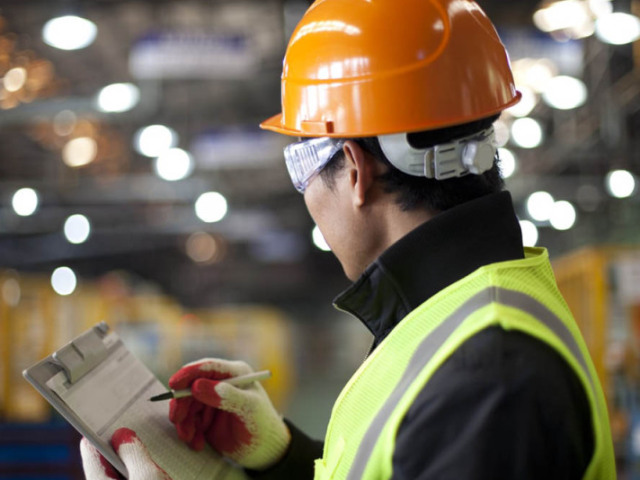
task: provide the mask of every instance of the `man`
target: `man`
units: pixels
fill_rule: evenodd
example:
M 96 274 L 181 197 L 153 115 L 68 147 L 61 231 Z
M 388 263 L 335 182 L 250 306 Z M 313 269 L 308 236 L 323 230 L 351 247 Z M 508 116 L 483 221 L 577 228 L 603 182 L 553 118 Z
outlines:
M 184 367 L 169 381 L 172 389 L 192 388 L 192 398 L 172 401 L 171 416 L 181 438 L 197 450 L 207 443 L 239 464 L 254 478 L 379 479 L 615 479 L 614 460 L 604 396 L 580 334 L 555 284 L 545 249 L 523 249 L 519 227 L 508 192 L 502 192 L 492 125 L 500 112 L 519 101 L 504 48 L 490 22 L 476 4 L 467 0 L 317 0 L 306 13 L 291 38 L 285 58 L 282 81 L 282 113 L 264 122 L 262 127 L 301 138 L 284 151 L 294 185 L 303 195 L 308 209 L 353 285 L 336 300 L 336 306 L 359 317 L 375 336 L 373 350 L 336 400 L 324 444 L 311 440 L 277 415 L 259 384 L 242 390 L 217 380 L 250 372 L 246 364 L 212 359 Z M 91 454 L 85 453 L 85 465 L 91 465 Z

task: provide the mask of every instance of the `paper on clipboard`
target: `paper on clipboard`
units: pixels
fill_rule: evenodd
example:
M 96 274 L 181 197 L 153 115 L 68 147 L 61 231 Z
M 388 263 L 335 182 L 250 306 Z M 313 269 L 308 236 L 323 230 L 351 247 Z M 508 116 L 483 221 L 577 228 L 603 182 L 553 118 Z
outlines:
M 148 402 L 151 396 L 166 391 L 166 388 L 140 360 L 132 354 L 113 332 L 101 339 L 105 347 L 104 357 L 95 366 L 71 383 L 68 368 L 52 369 L 51 364 L 57 361 L 53 355 L 47 365 L 47 375 L 38 375 L 38 368 L 43 369 L 43 362 L 25 371 L 24 375 L 70 423 L 92 442 L 119 471 L 126 475 L 126 469 L 110 446 L 109 441 L 116 428 L 125 427 L 132 428 L 147 447 L 153 458 L 174 480 L 201 480 L 205 479 L 238 480 L 247 478 L 241 470 L 236 468 L 210 449 L 200 452 L 193 451 L 178 439 L 175 429 L 168 419 L 168 402 Z

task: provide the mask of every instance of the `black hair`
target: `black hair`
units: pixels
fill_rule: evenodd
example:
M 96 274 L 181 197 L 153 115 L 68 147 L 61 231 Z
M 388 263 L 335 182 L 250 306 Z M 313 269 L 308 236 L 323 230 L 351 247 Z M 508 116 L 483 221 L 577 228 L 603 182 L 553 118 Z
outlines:
M 351 138 L 367 152 L 381 162 L 388 166 L 388 170 L 377 178 L 382 182 L 385 193 L 397 194 L 397 202 L 404 211 L 423 209 L 432 212 L 441 212 L 471 200 L 500 191 L 504 188 L 504 182 L 499 169 L 499 160 L 497 156 L 491 169 L 479 175 L 471 174 L 444 180 L 439 180 L 405 174 L 393 166 L 386 157 L 381 148 L 377 137 Z M 500 115 L 496 115 L 465 124 L 408 134 L 408 142 L 415 148 L 427 148 L 477 133 L 490 127 Z M 333 188 L 335 181 L 335 174 L 344 167 L 344 153 L 341 151 L 333 157 L 319 174 L 329 188 Z

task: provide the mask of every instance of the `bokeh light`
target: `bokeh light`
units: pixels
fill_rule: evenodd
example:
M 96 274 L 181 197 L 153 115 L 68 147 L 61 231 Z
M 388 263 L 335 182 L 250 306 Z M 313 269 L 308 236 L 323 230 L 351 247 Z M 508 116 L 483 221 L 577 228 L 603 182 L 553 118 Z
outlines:
M 77 124 L 77 116 L 73 111 L 69 110 L 62 110 L 54 116 L 53 121 L 53 128 L 55 133 L 60 136 L 66 136 L 70 135 L 73 131 Z
M 579 79 L 568 76 L 557 76 L 549 81 L 542 95 L 543 100 L 550 106 L 557 109 L 566 110 L 572 109 L 581 106 L 586 102 L 588 95 L 587 89 L 584 83 Z
M 86 216 L 79 214 L 75 214 L 68 217 L 64 225 L 64 235 L 69 242 L 73 244 L 80 244 L 85 242 L 89 237 L 91 230 L 90 222 Z
M 62 296 L 69 295 L 75 291 L 77 284 L 77 279 L 73 270 L 69 267 L 63 266 L 55 269 L 51 277 L 51 285 L 55 292 Z
M 522 220 L 519 222 L 522 233 L 523 241 L 523 245 L 531 247 L 536 245 L 538 240 L 539 235 L 538 230 L 535 224 L 530 221 L 526 220 Z
M 515 172 L 517 168 L 517 161 L 515 155 L 509 149 L 505 148 L 498 148 L 498 156 L 500 160 L 499 164 L 500 168 L 503 178 L 510 178 Z
M 571 0 L 563 0 L 550 3 L 536 11 L 533 16 L 533 22 L 542 31 L 551 33 L 558 32 L 562 32 L 570 38 L 574 39 L 587 37 L 593 33 L 594 27 L 589 8 L 586 2 Z
M 615 170 L 607 173 L 605 180 L 605 186 L 610 195 L 616 198 L 626 198 L 630 196 L 634 193 L 636 184 L 633 174 L 626 170 Z
M 562 200 L 554 203 L 549 220 L 551 224 L 551 226 L 557 230 L 567 230 L 573 227 L 576 221 L 576 211 L 573 205 L 567 201 Z
M 546 221 L 550 219 L 555 202 L 552 196 L 548 192 L 542 191 L 534 192 L 527 198 L 526 205 L 527 211 L 531 218 L 538 221 Z
M 617 12 L 602 16 L 596 20 L 595 27 L 596 36 L 602 41 L 609 44 L 620 45 L 631 43 L 640 38 L 640 19 L 633 15 L 621 12 Z
M 16 214 L 20 216 L 30 216 L 37 210 L 39 202 L 38 194 L 33 188 L 22 188 L 15 192 L 12 198 L 12 206 Z
M 176 132 L 167 126 L 157 124 L 147 126 L 140 129 L 135 135 L 134 144 L 135 149 L 141 154 L 148 157 L 157 157 L 168 150 L 174 147 L 178 144 L 178 136 Z
M 193 170 L 194 163 L 191 155 L 184 150 L 177 148 L 172 148 L 160 154 L 160 155 L 154 162 L 155 173 L 161 178 L 168 181 L 176 181 L 186 178 Z
M 186 242 L 186 253 L 194 262 L 204 264 L 212 263 L 221 257 L 221 242 L 212 235 L 206 232 L 195 232 L 189 236 Z
M 331 251 L 330 247 L 327 243 L 318 226 L 316 224 L 312 230 L 312 239 L 315 246 L 319 249 L 323 251 Z
M 195 211 L 198 218 L 207 223 L 213 223 L 222 220 L 225 216 L 228 209 L 227 202 L 224 196 L 217 192 L 206 192 L 199 196 L 195 203 Z
M 97 34 L 97 28 L 95 24 L 87 19 L 72 15 L 68 15 L 49 20 L 44 26 L 42 31 L 43 39 L 47 44 L 56 48 L 64 50 L 74 50 L 84 48 L 90 45 L 94 41 Z
M 100 110 L 104 112 L 122 112 L 130 110 L 138 104 L 140 96 L 139 88 L 135 85 L 130 83 L 115 83 L 102 88 L 97 97 L 97 105 Z
M 87 137 L 80 137 L 69 140 L 62 149 L 62 157 L 65 164 L 71 167 L 79 167 L 84 166 L 94 161 L 98 152 L 97 142 L 93 138 Z
M 10 307 L 14 307 L 18 305 L 20 301 L 21 297 L 21 289 L 19 281 L 15 277 L 10 277 L 5 279 L 2 283 L 1 292 L 3 301 Z
M 526 116 L 525 118 L 519 118 L 514 121 L 511 127 L 511 138 L 516 145 L 522 148 L 532 149 L 537 147 L 542 143 L 543 135 L 541 125 L 535 120 Z
M 15 67 L 7 71 L 3 79 L 4 88 L 9 92 L 15 92 L 19 90 L 24 86 L 27 79 L 27 72 L 25 68 L 19 67 Z

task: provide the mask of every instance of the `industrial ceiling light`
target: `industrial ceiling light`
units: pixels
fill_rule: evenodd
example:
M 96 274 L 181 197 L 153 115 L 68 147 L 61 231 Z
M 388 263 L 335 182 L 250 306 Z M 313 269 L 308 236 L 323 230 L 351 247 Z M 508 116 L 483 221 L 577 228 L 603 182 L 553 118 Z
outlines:
M 31 188 L 21 188 L 15 192 L 12 198 L 12 206 L 16 214 L 24 217 L 32 215 L 38 209 L 39 200 L 37 192 Z
M 527 211 L 532 219 L 543 222 L 549 220 L 552 214 L 553 209 L 556 202 L 548 192 L 544 191 L 539 191 L 531 194 L 527 199 L 526 204 Z
M 65 222 L 63 230 L 66 240 L 73 244 L 80 244 L 85 242 L 88 238 L 91 232 L 91 224 L 86 216 L 79 214 L 75 214 L 68 217 Z
M 631 196 L 635 192 L 636 183 L 633 174 L 626 170 L 613 170 L 606 175 L 605 182 L 606 189 L 610 195 L 616 198 L 626 198 Z
M 542 95 L 543 101 L 553 108 L 564 110 L 568 110 L 576 108 L 583 105 L 587 101 L 588 94 L 586 86 L 580 79 L 568 76 L 561 75 L 553 78 L 548 83 Z
M 628 44 L 640 39 L 640 19 L 633 15 L 621 12 L 615 12 L 601 17 L 596 20 L 595 27 L 595 31 L 597 38 L 606 43 L 616 45 Z
M 536 11 L 533 16 L 533 23 L 541 30 L 548 33 L 562 32 L 574 39 L 587 37 L 593 33 L 593 21 L 588 4 L 580 0 L 563 0 L 550 3 Z
M 557 230 L 567 230 L 573 227 L 576 221 L 576 213 L 575 209 L 571 203 L 567 201 L 562 200 L 554 203 L 552 211 L 549 219 L 551 226 Z
M 3 80 L 4 88 L 9 92 L 15 92 L 21 89 L 25 85 L 27 78 L 27 73 L 25 68 L 21 67 L 15 67 L 6 72 Z
M 325 239 L 318 226 L 316 224 L 312 230 L 312 240 L 315 246 L 322 251 L 331 251 L 330 247 L 327 243 Z
M 598 18 L 604 15 L 611 13 L 613 10 L 612 0 L 587 0 L 587 5 L 588 3 L 589 8 L 595 17 Z
M 538 147 L 542 143 L 543 137 L 543 133 L 542 128 L 539 122 L 529 117 L 515 119 L 511 126 L 511 139 L 518 147 L 530 149 Z
M 568 28 L 573 24 L 572 17 L 581 16 L 583 9 L 579 2 L 572 0 L 563 0 L 565 1 L 553 2 L 544 7 L 537 10 L 533 16 L 533 21 L 536 27 L 545 32 L 550 32 Z
M 95 160 L 98 152 L 98 148 L 96 140 L 90 137 L 77 137 L 68 141 L 63 148 L 62 153 L 62 157 L 65 164 L 71 167 L 79 167 L 87 165 Z
M 517 167 L 517 163 L 515 155 L 508 149 L 500 147 L 502 148 L 498 148 L 498 153 L 500 169 L 503 178 L 510 178 L 514 173 Z
M 71 268 L 64 266 L 55 269 L 51 277 L 51 283 L 52 287 L 56 293 L 62 296 L 69 295 L 75 291 L 77 284 L 77 278 L 74 271 Z
M 166 151 L 178 145 L 178 134 L 172 129 L 163 125 L 156 124 L 147 126 L 142 128 L 136 133 L 134 141 L 134 146 L 139 153 L 148 157 L 158 157 Z
M 555 38 L 562 40 L 584 38 L 592 35 L 596 28 L 596 21 L 610 14 L 613 9 L 612 2 L 608 0 L 546 0 L 533 16 L 533 22 L 539 29 L 550 34 Z
M 95 24 L 87 19 L 71 15 L 50 19 L 44 26 L 42 32 L 43 40 L 49 45 L 62 50 L 75 50 L 84 48 L 90 45 L 94 41 L 97 34 L 97 28 Z
M 196 215 L 203 221 L 207 223 L 212 223 L 217 222 L 223 219 L 227 213 L 228 207 L 226 199 L 224 196 L 217 192 L 206 192 L 199 196 L 195 203 L 195 207 Z
M 139 89 L 136 85 L 129 83 L 116 83 L 104 87 L 100 91 L 97 98 L 97 107 L 104 112 L 122 112 L 130 110 L 137 105 L 140 97 Z
M 525 246 L 531 247 L 535 246 L 538 240 L 539 235 L 538 230 L 534 223 L 530 221 L 526 220 L 519 221 L 522 234 L 523 244 Z
M 194 164 L 192 157 L 187 151 L 179 148 L 171 148 L 160 155 L 155 162 L 155 170 L 157 175 L 161 178 L 167 181 L 175 181 L 183 179 L 190 175 L 193 170 Z

